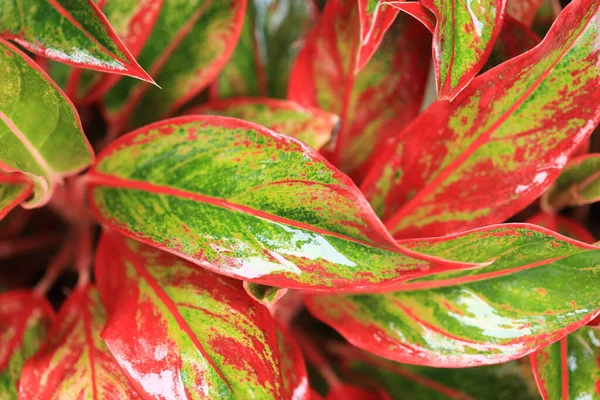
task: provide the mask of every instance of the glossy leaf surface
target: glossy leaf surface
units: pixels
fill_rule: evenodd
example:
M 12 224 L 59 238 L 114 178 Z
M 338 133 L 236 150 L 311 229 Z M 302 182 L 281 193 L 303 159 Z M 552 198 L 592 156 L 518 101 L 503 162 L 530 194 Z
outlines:
M 44 340 L 54 319 L 54 313 L 49 303 L 41 296 L 36 295 L 30 291 L 13 291 L 0 294 L 0 393 L 7 398 L 16 398 L 19 380 L 24 362 L 36 352 Z
M 405 128 L 417 115 L 421 107 L 429 62 L 430 35 L 420 23 L 410 16 L 401 15 L 385 36 L 378 50 L 364 67 L 355 74 L 359 49 L 357 45 L 361 33 L 355 0 L 336 0 L 329 1 L 316 27 L 308 36 L 304 47 L 299 54 L 290 79 L 288 97 L 305 106 L 315 107 L 340 115 L 341 127 L 331 159 L 341 170 L 356 175 L 363 175 L 361 165 L 365 163 L 373 152 L 377 153 L 376 146 Z
M 268 310 L 247 296 L 240 281 L 220 276 L 174 256 L 113 233 L 103 233 L 96 261 L 96 272 L 101 292 L 111 316 L 102 335 L 111 351 L 144 398 L 169 398 L 272 399 L 290 399 L 292 393 L 299 399 L 307 398 L 308 382 L 299 349 L 283 331 L 278 331 L 275 323 Z
M 553 399 L 600 399 L 600 369 L 599 365 L 600 353 L 600 335 L 598 329 L 587 327 L 583 327 L 573 333 L 531 355 L 532 366 L 541 395 L 544 400 Z
M 313 314 L 336 329 L 354 345 L 383 357 L 405 363 L 449 367 L 463 367 L 499 363 L 522 357 L 560 338 L 588 322 L 595 317 L 600 306 L 595 283 L 600 273 L 600 248 L 571 240 L 549 231 L 530 225 L 515 224 L 489 227 L 443 238 L 426 239 L 410 248 L 427 254 L 471 262 L 494 258 L 492 265 L 475 270 L 444 273 L 397 285 L 397 291 L 383 294 L 350 296 L 313 295 L 307 296 L 306 303 Z
M 305 108 L 292 101 L 280 100 L 265 98 L 236 98 L 228 100 L 219 100 L 188 110 L 186 114 L 218 115 L 232 117 L 260 124 L 272 130 L 298 139 L 316 149 L 321 148 L 330 141 L 337 128 L 339 121 L 339 116 L 313 108 Z
M 148 70 L 162 89 L 140 82 L 129 79 L 123 79 L 107 93 L 104 99 L 105 113 L 114 129 L 121 131 L 128 126 L 139 126 L 171 114 L 204 89 L 215 79 L 232 54 L 240 34 L 247 0 L 174 0 L 164 2 L 158 19 L 151 34 L 138 58 L 139 63 Z
M 358 7 L 360 22 L 360 32 L 361 32 L 358 56 L 358 63 L 356 69 L 358 71 L 366 65 L 376 51 L 382 40 L 386 32 L 392 24 L 398 13 L 398 8 L 388 5 L 386 1 L 376 0 L 358 0 Z
M 47 1 L 27 0 L 5 1 L 0 9 L 0 36 L 13 40 L 28 50 L 45 57 L 75 66 L 131 76 L 152 83 L 152 78 L 138 65 L 135 59 L 117 36 L 104 16 L 92 0 L 53 0 Z
M 496 38 L 500 32 L 506 5 L 506 0 L 421 0 L 420 3 L 433 12 L 437 20 L 434 34 L 433 47 L 433 55 L 439 99 L 452 99 L 466 87 L 484 65 L 492 50 Z
M 0 172 L 0 220 L 6 216 L 8 212 L 28 198 L 32 192 L 33 186 L 30 180 L 21 175 L 4 173 Z
M 280 300 L 288 293 L 288 289 L 275 287 L 252 283 L 253 282 L 244 282 L 243 286 L 247 294 L 255 300 L 266 307 L 270 309 Z
M 21 171 L 34 181 L 35 188 L 35 197 L 26 204 L 30 206 L 39 206 L 47 202 L 56 184 L 66 175 L 74 174 L 87 167 L 93 160 L 92 151 L 82 131 L 78 115 L 72 104 L 35 63 L 13 45 L 0 39 L 0 122 L 0 169 L 7 171 Z
M 271 286 L 323 290 L 367 288 L 456 268 L 476 267 L 429 257 L 399 247 L 386 231 L 351 180 L 334 168 L 314 150 L 296 140 L 251 123 L 226 117 L 187 116 L 156 123 L 126 135 L 106 149 L 89 175 L 89 195 L 94 211 L 102 223 L 136 239 L 176 254 L 216 272 Z
M 19 397 L 25 399 L 55 398 L 62 399 L 73 398 L 126 399 L 134 399 L 138 397 L 120 368 L 109 352 L 99 335 L 106 321 L 106 316 L 96 289 L 88 286 L 76 288 L 61 308 L 56 321 L 49 333 L 48 338 L 38 352 L 25 363 L 20 382 Z
M 516 361 L 498 365 L 472 368 L 443 369 L 409 365 L 396 363 L 371 356 L 369 361 L 354 360 L 346 363 L 349 379 L 361 382 L 369 382 L 380 387 L 387 392 L 392 400 L 415 399 L 438 400 L 474 400 L 478 399 L 495 400 L 534 400 L 539 399 L 532 375 L 527 364 Z
M 566 8 L 542 43 L 534 49 L 499 66 L 476 78 L 460 96 L 451 102 L 439 101 L 434 103 L 407 129 L 396 136 L 371 170 L 361 188 L 394 237 L 436 236 L 503 221 L 529 204 L 547 188 L 567 162 L 569 156 L 590 135 L 600 118 L 600 76 L 599 71 L 600 51 L 596 45 L 600 37 L 600 3 L 590 0 L 578 0 Z
M 507 0 L 506 11 L 507 14 L 516 20 L 527 26 L 531 26 L 535 18 L 536 14 L 542 5 L 544 0 Z
M 542 207 L 549 211 L 555 211 L 565 207 L 580 206 L 600 201 L 600 154 L 589 154 L 572 159 L 568 163 L 557 179 L 547 191 L 542 198 Z
M 214 85 L 212 94 L 220 98 L 225 98 L 241 96 L 267 96 L 277 98 L 285 98 L 287 90 L 287 85 L 291 68 L 296 55 L 300 48 L 303 37 L 314 21 L 316 14 L 316 8 L 311 1 L 303 0 L 249 0 L 243 28 L 239 41 L 231 58 L 220 74 L 218 80 Z

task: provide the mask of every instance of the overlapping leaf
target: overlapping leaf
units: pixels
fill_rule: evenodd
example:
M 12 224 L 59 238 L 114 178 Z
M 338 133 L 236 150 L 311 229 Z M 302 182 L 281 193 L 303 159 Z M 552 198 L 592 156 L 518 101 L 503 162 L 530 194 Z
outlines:
M 543 4 L 543 0 L 507 0 L 506 11 L 507 14 L 516 20 L 527 26 L 531 26 L 533 22 L 538 11 Z
M 288 80 L 293 61 L 301 45 L 301 41 L 304 35 L 311 26 L 317 12 L 312 1 L 300 0 L 273 0 L 269 1 L 255 0 L 249 0 L 247 13 L 238 44 L 231 58 L 219 76 L 218 80 L 212 88 L 212 94 L 220 98 L 225 98 L 241 96 L 266 96 L 278 98 L 282 98 L 286 96 Z
M 257 123 L 275 131 L 299 139 L 317 150 L 329 142 L 337 129 L 340 117 L 315 108 L 305 108 L 292 101 L 280 100 L 265 98 L 235 98 L 227 100 L 214 101 L 187 111 L 186 114 L 219 115 L 233 117 Z
M 409 251 L 397 245 L 382 225 L 350 179 L 334 168 L 316 151 L 296 140 L 251 123 L 226 117 L 189 116 L 168 120 L 147 126 L 116 141 L 99 157 L 99 161 L 88 175 L 89 193 L 93 209 L 103 224 L 113 227 L 126 235 L 176 254 L 219 273 L 273 286 L 319 290 L 365 289 L 456 268 L 472 268 L 478 265 L 451 262 Z
M 567 162 L 569 156 L 590 134 L 600 119 L 600 51 L 596 45 L 600 37 L 600 3 L 590 0 L 576 0 L 566 8 L 542 43 L 534 49 L 499 66 L 476 78 L 462 94 L 452 102 L 439 101 L 434 103 L 407 129 L 394 138 L 371 171 L 361 187 L 376 211 L 384 217 L 385 224 L 396 237 L 432 236 L 455 232 L 483 225 L 501 222 L 533 201 L 550 184 Z
M 75 398 L 95 398 L 120 400 L 125 399 L 137 399 L 137 395 L 100 337 L 100 333 L 106 321 L 106 315 L 99 298 L 98 291 L 92 286 L 76 288 L 63 305 L 47 339 L 37 353 L 25 363 L 20 381 L 19 397 L 25 399 L 54 398 L 60 399 Z
M 541 204 L 543 208 L 549 211 L 558 210 L 565 207 L 580 206 L 600 201 L 600 154 L 589 154 L 572 159 L 549 189 L 543 195 Z
M 54 314 L 51 307 L 43 296 L 37 295 L 29 291 L 14 291 L 0 294 L 0 393 L 7 398 L 16 398 L 19 380 L 24 362 L 36 352 L 44 340 L 49 329 L 54 319 Z
M 61 181 L 63 176 L 73 174 L 87 167 L 93 160 L 92 151 L 82 131 L 78 115 L 71 103 L 43 71 L 24 54 L 10 43 L 0 40 L 0 110 L 0 168 L 6 171 L 21 171 L 34 181 L 35 188 L 35 197 L 26 204 L 30 206 L 39 206 L 47 202 L 56 184 Z
M 4 1 L 0 10 L 0 36 L 13 40 L 32 52 L 70 65 L 126 75 L 150 82 L 152 78 L 142 69 L 117 36 L 104 16 L 92 0 L 54 0 L 48 1 L 26 0 Z
M 496 38 L 500 32 L 507 0 L 421 0 L 420 3 L 430 10 L 437 18 L 433 44 L 433 55 L 439 99 L 452 99 L 466 87 L 484 65 L 492 50 Z
M 559 233 L 563 235 L 585 243 L 594 243 L 596 240 L 592 234 L 582 225 L 575 219 L 565 216 L 540 212 L 527 220 L 528 223 L 538 225 Z
M 341 127 L 331 161 L 342 170 L 358 177 L 364 175 L 363 165 L 376 148 L 377 144 L 398 133 L 416 117 L 421 107 L 429 62 L 430 35 L 420 23 L 407 15 L 401 15 L 390 29 L 378 50 L 364 67 L 355 74 L 359 49 L 358 42 L 361 34 L 359 18 L 355 0 L 335 0 L 329 1 L 317 25 L 307 38 L 305 46 L 298 55 L 290 81 L 288 97 L 305 106 L 315 107 L 340 115 Z
M 25 201 L 32 192 L 33 186 L 30 180 L 19 174 L 11 174 L 0 172 L 0 220 L 6 216 L 8 212 L 18 205 Z
M 486 64 L 483 69 L 484 71 L 520 55 L 538 45 L 541 40 L 531 29 L 508 15 L 504 19 L 501 31 L 495 42 L 494 47 Z
M 306 303 L 313 314 L 336 329 L 355 345 L 383 357 L 406 363 L 432 366 L 461 367 L 499 363 L 522 357 L 564 336 L 593 319 L 600 308 L 596 283 L 600 273 L 600 248 L 574 241 L 533 225 L 499 225 L 442 238 L 424 239 L 420 244 L 410 245 L 411 249 L 439 257 L 448 257 L 463 261 L 474 262 L 494 258 L 494 264 L 476 270 L 448 272 L 398 285 L 395 292 L 373 295 L 311 295 L 306 297 Z
M 129 125 L 139 126 L 173 113 L 190 99 L 199 93 L 213 81 L 231 56 L 239 37 L 246 7 L 246 0 L 175 0 L 164 2 L 158 19 L 151 34 L 138 58 L 141 65 L 146 68 L 163 89 L 129 79 L 123 79 L 104 96 L 105 113 L 114 130 L 120 131 Z
M 288 335 L 277 327 L 268 310 L 248 297 L 239 281 L 217 275 L 172 255 L 112 233 L 104 233 L 99 246 L 96 262 L 96 274 L 101 292 L 110 314 L 108 323 L 102 335 L 111 351 L 144 398 L 162 398 L 167 394 L 175 398 L 266 399 L 306 399 L 309 391 L 306 372 L 299 349 Z M 151 375 L 157 379 L 145 379 Z
M 357 359 L 346 362 L 346 368 L 350 379 L 356 381 L 369 382 L 384 389 L 393 400 L 414 399 L 441 400 L 473 400 L 477 399 L 496 400 L 534 400 L 539 398 L 528 365 L 519 361 L 514 361 L 500 365 L 460 369 L 442 369 L 418 366 L 404 365 L 385 360 L 369 355 L 365 361 Z
M 386 32 L 392 24 L 398 13 L 398 8 L 388 5 L 386 1 L 376 0 L 358 0 L 358 9 L 360 21 L 360 41 L 358 55 L 358 62 L 356 66 L 357 71 L 361 70 L 368 62 L 376 51 L 382 40 Z

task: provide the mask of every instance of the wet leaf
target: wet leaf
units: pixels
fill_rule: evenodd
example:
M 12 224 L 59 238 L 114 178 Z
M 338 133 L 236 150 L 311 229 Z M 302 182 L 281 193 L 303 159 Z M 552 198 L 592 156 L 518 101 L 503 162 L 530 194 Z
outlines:
M 18 0 L 4 3 L 0 10 L 0 36 L 14 41 L 33 53 L 74 66 L 131 76 L 149 82 L 153 82 L 151 77 L 142 69 L 115 33 L 105 17 L 94 2 L 90 0 L 54 0 L 48 1 Z
M 113 233 L 104 233 L 100 243 L 96 263 L 96 272 L 102 297 L 106 301 L 109 314 L 109 320 L 102 336 L 113 354 L 137 389 L 145 398 L 160 398 L 167 393 L 175 398 L 264 399 L 306 399 L 308 390 L 306 372 L 299 349 L 287 333 L 278 328 L 268 310 L 247 296 L 240 281 L 220 276 L 174 256 Z
M 473 268 L 478 265 L 451 262 L 404 250 L 391 238 L 351 180 L 334 168 L 316 151 L 296 140 L 251 123 L 226 117 L 187 116 L 156 123 L 122 137 L 104 151 L 88 176 L 89 194 L 93 210 L 102 223 L 128 236 L 176 254 L 221 274 L 271 286 L 317 290 L 365 289 L 456 268 Z
M 436 236 L 501 222 L 528 205 L 544 191 L 559 174 L 569 157 L 590 134 L 600 119 L 600 79 L 599 68 L 600 50 L 596 44 L 600 37 L 600 3 L 590 0 L 579 0 L 566 8 L 542 43 L 530 51 L 512 59 L 476 78 L 461 95 L 451 102 L 439 101 L 434 103 L 407 129 L 395 137 L 370 171 L 361 188 L 394 237 Z
M 13 208 L 20 204 L 28 198 L 32 192 L 33 186 L 30 180 L 19 174 L 11 174 L 0 172 L 0 220 L 6 216 Z
M 577 329 L 594 318 L 600 308 L 596 283 L 600 273 L 600 248 L 572 240 L 534 225 L 509 224 L 483 228 L 456 235 L 425 240 L 409 248 L 434 256 L 451 258 L 467 262 L 475 262 L 492 257 L 495 261 L 490 265 L 476 270 L 447 272 L 397 285 L 394 292 L 372 295 L 307 295 L 305 301 L 313 314 L 336 329 L 356 346 L 380 356 L 405 363 L 442 367 L 464 367 L 500 363 L 519 358 L 539 349 Z
M 7 171 L 21 171 L 31 179 L 35 186 L 35 196 L 25 204 L 29 207 L 41 206 L 48 201 L 56 185 L 62 181 L 63 176 L 75 174 L 90 165 L 93 160 L 93 153 L 83 133 L 78 115 L 72 104 L 41 69 L 30 59 L 13 45 L 0 39 L 0 110 L 0 135 L 2 142 L 0 149 L 0 169 Z
M 9 398 L 17 398 L 18 384 L 24 362 L 36 352 L 44 340 L 54 319 L 54 313 L 50 305 L 43 296 L 36 295 L 31 291 L 20 290 L 0 293 L 0 393 Z

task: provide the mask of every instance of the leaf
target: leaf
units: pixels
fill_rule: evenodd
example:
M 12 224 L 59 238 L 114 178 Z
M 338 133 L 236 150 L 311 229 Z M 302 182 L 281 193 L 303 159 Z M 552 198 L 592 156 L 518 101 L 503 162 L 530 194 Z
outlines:
M 243 286 L 247 294 L 255 300 L 271 310 L 275 304 L 284 296 L 288 293 L 288 289 L 275 287 L 252 283 L 253 282 L 244 282 Z
M 401 15 L 388 31 L 379 48 L 364 68 L 355 74 L 358 50 L 356 43 L 360 37 L 360 27 L 356 7 L 351 7 L 355 0 L 334 0 L 328 2 L 318 24 L 308 37 L 296 60 L 290 80 L 288 98 L 308 107 L 315 107 L 340 115 L 341 126 L 334 151 L 329 159 L 343 171 L 358 179 L 364 175 L 370 154 L 377 154 L 377 143 L 385 145 L 385 141 L 406 127 L 419 113 L 427 79 L 429 61 L 430 35 L 420 23 L 409 16 Z
M 339 399 L 350 400 L 392 400 L 385 392 L 373 390 L 346 384 L 344 384 L 337 387 L 331 389 L 325 398 L 325 400 L 335 400 Z
M 528 223 L 535 224 L 550 229 L 563 235 L 585 243 L 593 244 L 596 240 L 592 234 L 582 225 L 576 220 L 572 218 L 560 215 L 556 215 L 540 212 L 527 220 Z
M 189 115 L 198 114 L 227 116 L 257 123 L 275 131 L 298 139 L 316 149 L 321 148 L 331 140 L 334 133 L 338 128 L 339 117 L 334 114 L 328 113 L 316 108 L 305 108 L 292 101 L 263 98 L 233 98 L 235 99 L 213 101 L 185 112 Z
M 139 398 L 132 388 L 100 337 L 100 333 L 106 320 L 106 316 L 96 289 L 90 286 L 76 288 L 63 305 L 58 315 L 57 320 L 50 331 L 47 339 L 37 353 L 25 363 L 21 377 L 19 392 L 20 398 L 28 399 L 51 398 L 92 398 L 120 400 Z
M 217 76 L 230 57 L 239 38 L 246 6 L 246 0 L 173 0 L 164 2 L 158 19 L 151 34 L 138 58 L 141 63 L 164 89 L 161 89 L 138 81 L 123 79 L 104 96 L 104 112 L 113 130 L 121 131 L 129 126 L 137 127 L 175 113 L 182 105 L 206 88 Z
M 75 174 L 90 165 L 93 160 L 93 152 L 83 133 L 78 115 L 72 104 L 35 63 L 13 45 L 0 39 L 0 110 L 0 135 L 2 142 L 0 149 L 0 168 L 6 171 L 21 171 L 31 179 L 35 186 L 35 196 L 26 203 L 26 207 L 36 207 L 45 204 L 49 199 L 57 183 L 61 182 L 63 176 Z
M 482 71 L 486 71 L 531 49 L 540 43 L 541 39 L 529 28 L 511 17 L 507 15 L 504 20 L 501 31 L 495 42 L 494 47 L 486 64 Z
M 33 53 L 74 66 L 131 76 L 149 82 L 153 82 L 152 78 L 141 68 L 125 46 L 119 39 L 98 7 L 92 0 L 51 0 L 47 1 L 25 0 L 5 2 L 0 11 L 0 36 L 14 41 Z
M 15 207 L 27 199 L 32 193 L 33 186 L 30 180 L 19 174 L 8 174 L 0 171 L 0 221 Z
M 574 241 L 533 225 L 510 224 L 488 227 L 442 238 L 423 239 L 421 243 L 408 246 L 413 250 L 439 257 L 446 257 L 467 262 L 496 259 L 491 265 L 476 270 L 448 272 L 398 285 L 395 292 L 373 295 L 307 295 L 305 301 L 309 309 L 315 316 L 333 327 L 356 346 L 380 356 L 404 363 L 441 367 L 467 367 L 505 362 L 521 357 L 539 349 L 582 326 L 595 317 L 600 307 L 596 283 L 600 273 L 600 248 Z
M 419 2 L 415 1 L 406 1 L 403 0 L 399 1 L 390 1 L 383 3 L 392 7 L 394 7 L 412 16 L 422 23 L 428 30 L 429 32 L 433 34 L 435 30 L 436 20 L 435 16 L 426 8 L 422 6 Z
M 526 26 L 531 26 L 535 18 L 536 14 L 541 7 L 544 0 L 507 0 L 506 11 L 507 15 L 513 18 Z
M 127 48 L 132 57 L 137 57 L 142 50 L 153 29 L 162 7 L 164 0 L 95 0 L 106 18 L 112 26 L 116 34 Z M 67 94 L 78 104 L 86 104 L 100 99 L 104 93 L 117 83 L 121 79 L 121 75 L 109 74 L 100 74 L 84 70 L 72 69 L 69 75 L 69 87 L 66 87 Z M 61 67 L 52 66 L 53 71 Z
M 598 63 L 600 51 L 595 44 L 600 38 L 600 3 L 590 0 L 577 0 L 568 6 L 540 45 L 476 78 L 461 95 L 451 102 L 436 101 L 406 129 L 393 139 L 370 171 L 361 188 L 394 237 L 437 236 L 503 221 L 529 204 L 549 186 L 567 162 L 569 156 L 592 132 L 600 117 L 600 77 Z
M 93 210 L 102 223 L 128 236 L 170 252 L 218 273 L 272 286 L 313 290 L 343 290 L 372 287 L 456 268 L 471 268 L 479 266 L 431 258 L 399 247 L 384 229 L 352 181 L 335 169 L 314 150 L 296 140 L 251 123 L 226 117 L 188 116 L 149 125 L 114 142 L 99 156 L 99 160 L 88 175 L 89 195 Z
M 368 62 L 376 51 L 382 41 L 385 34 L 394 21 L 398 13 L 398 8 L 386 4 L 387 2 L 379 0 L 358 0 L 358 9 L 360 21 L 360 49 L 358 53 L 358 63 L 356 66 L 356 71 L 360 71 Z
M 266 399 L 290 399 L 293 392 L 300 399 L 306 398 L 308 390 L 306 372 L 299 350 L 286 333 L 278 329 L 268 310 L 248 297 L 239 281 L 217 275 L 174 256 L 113 233 L 105 232 L 101 239 L 96 260 L 96 274 L 103 299 L 106 299 L 110 317 L 102 336 L 113 354 L 144 398 L 162 398 L 167 394 L 173 398 Z
M 542 197 L 541 202 L 541 207 L 548 212 L 555 212 L 563 208 L 568 207 L 581 206 L 600 201 L 600 154 L 596 153 L 577 157 L 569 161 L 564 169 L 558 177 Z
M 273 0 L 269 1 L 251 0 L 248 5 L 247 14 L 239 41 L 231 58 L 220 74 L 212 88 L 214 97 L 225 98 L 244 96 L 266 96 L 278 98 L 285 98 L 289 76 L 293 61 L 299 49 L 303 36 L 312 25 L 316 16 L 317 12 L 312 1 L 302 0 Z
M 534 400 L 539 398 L 534 383 L 527 379 L 531 373 L 527 370 L 529 365 L 516 361 L 499 365 L 471 368 L 457 369 L 445 369 L 406 365 L 396 363 L 372 356 L 367 356 L 365 360 L 357 359 L 346 362 L 345 368 L 348 372 L 348 377 L 354 381 L 366 381 L 385 389 L 392 400 L 415 399 L 442 400 L 473 400 L 477 399 L 496 400 Z
M 484 65 L 491 52 L 496 38 L 500 32 L 507 0 L 420 0 L 421 4 L 431 11 L 435 16 L 437 21 L 433 41 L 433 55 L 437 89 L 439 99 L 450 100 L 457 96 L 471 81 Z
M 35 294 L 31 291 L 20 290 L 0 293 L 0 393 L 9 398 L 16 398 L 18 384 L 24 362 L 36 352 L 44 340 L 51 324 L 54 320 L 54 313 L 51 307 L 44 297 Z

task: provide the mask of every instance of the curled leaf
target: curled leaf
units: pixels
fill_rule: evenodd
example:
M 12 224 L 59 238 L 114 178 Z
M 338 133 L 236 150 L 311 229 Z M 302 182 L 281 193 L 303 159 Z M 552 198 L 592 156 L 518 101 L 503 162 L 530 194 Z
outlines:
M 31 181 L 22 175 L 18 174 L 9 174 L 0 172 L 0 220 L 6 216 L 12 209 L 23 202 L 31 195 L 33 187 Z

